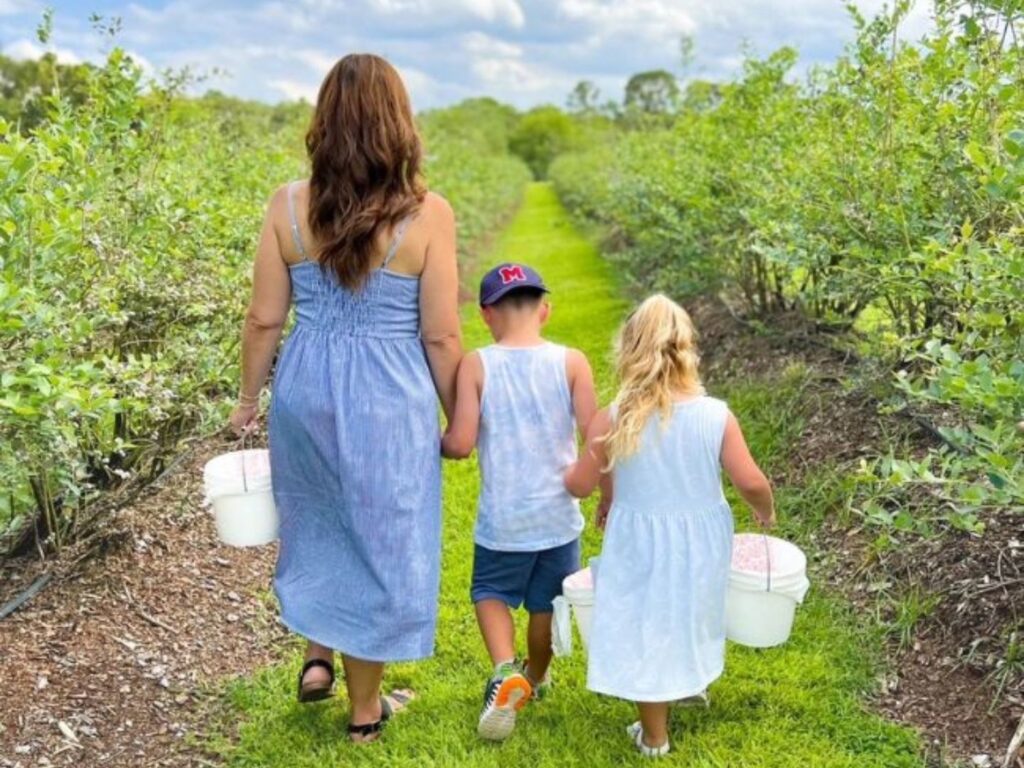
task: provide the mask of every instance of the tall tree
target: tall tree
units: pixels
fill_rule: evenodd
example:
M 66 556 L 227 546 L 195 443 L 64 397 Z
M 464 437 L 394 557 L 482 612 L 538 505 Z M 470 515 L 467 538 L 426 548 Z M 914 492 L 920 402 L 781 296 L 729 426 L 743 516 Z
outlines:
M 664 114 L 673 111 L 677 104 L 679 96 L 679 87 L 674 75 L 665 70 L 652 70 L 633 75 L 627 83 L 625 91 L 625 107 L 651 114 Z
M 580 80 L 570 93 L 567 99 L 567 107 L 570 112 L 576 114 L 590 115 L 600 111 L 600 91 L 592 81 Z
M 510 137 L 509 148 L 526 162 L 538 179 L 546 178 L 549 165 L 556 156 L 568 150 L 573 146 L 577 134 L 573 119 L 556 107 L 548 105 L 535 108 L 524 115 Z

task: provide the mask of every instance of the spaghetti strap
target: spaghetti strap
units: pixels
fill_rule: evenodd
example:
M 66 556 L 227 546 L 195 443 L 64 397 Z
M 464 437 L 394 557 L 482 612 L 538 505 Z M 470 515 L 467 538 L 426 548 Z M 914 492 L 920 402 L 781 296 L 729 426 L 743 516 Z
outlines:
M 401 220 L 396 227 L 394 235 L 386 253 L 386 258 L 380 267 L 386 269 L 394 257 L 405 233 L 408 225 L 413 217 L 412 213 Z
M 292 182 L 288 184 L 287 190 L 288 208 L 292 235 L 294 244 L 303 261 L 308 261 L 308 256 L 302 242 L 299 226 L 296 216 L 294 196 L 294 191 L 295 185 L 299 182 Z

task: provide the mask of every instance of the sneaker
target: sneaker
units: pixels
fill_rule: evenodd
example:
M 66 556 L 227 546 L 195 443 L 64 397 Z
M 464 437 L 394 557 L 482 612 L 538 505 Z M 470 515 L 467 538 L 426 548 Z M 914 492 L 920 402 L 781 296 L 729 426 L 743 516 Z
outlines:
M 507 738 L 514 730 L 517 713 L 531 698 L 532 690 L 530 683 L 515 663 L 505 663 L 498 667 L 494 675 L 488 682 L 485 688 L 484 705 L 478 724 L 478 734 L 485 739 L 498 741 Z
M 539 701 L 547 697 L 550 693 L 553 684 L 551 679 L 550 668 L 546 671 L 543 679 L 538 682 L 529 677 L 527 671 L 528 663 L 528 659 L 522 662 L 522 670 L 533 690 L 532 698 Z

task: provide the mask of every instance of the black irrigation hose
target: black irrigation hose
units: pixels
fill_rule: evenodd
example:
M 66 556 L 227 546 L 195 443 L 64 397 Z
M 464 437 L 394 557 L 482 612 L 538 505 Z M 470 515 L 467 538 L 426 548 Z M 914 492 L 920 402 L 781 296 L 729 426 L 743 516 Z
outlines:
M 48 572 L 36 578 L 32 584 L 15 598 L 0 608 L 0 621 L 13 613 L 40 592 L 51 580 L 52 574 Z

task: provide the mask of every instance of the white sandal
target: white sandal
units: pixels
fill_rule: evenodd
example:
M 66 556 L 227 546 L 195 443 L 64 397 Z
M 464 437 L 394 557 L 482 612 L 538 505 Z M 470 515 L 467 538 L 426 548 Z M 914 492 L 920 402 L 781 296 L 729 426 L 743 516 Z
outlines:
M 644 743 L 643 738 L 644 734 L 642 725 L 640 721 L 636 721 L 626 729 L 627 735 L 633 740 L 638 751 L 645 757 L 656 758 L 664 756 L 668 754 L 670 750 L 670 744 L 668 739 L 661 745 L 657 747 L 651 747 Z

